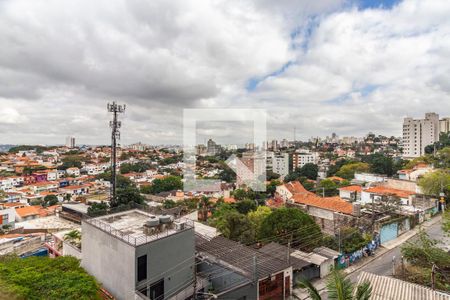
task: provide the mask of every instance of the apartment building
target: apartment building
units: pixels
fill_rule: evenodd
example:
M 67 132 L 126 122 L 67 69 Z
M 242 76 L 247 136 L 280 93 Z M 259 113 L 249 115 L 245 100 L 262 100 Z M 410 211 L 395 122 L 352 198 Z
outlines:
M 293 155 L 293 169 L 300 168 L 309 163 L 318 164 L 319 160 L 319 153 L 315 152 L 305 151 L 301 151 L 303 152 L 295 153 Z
M 450 133 L 450 118 L 444 118 L 440 120 L 440 132 L 443 133 Z
M 274 154 L 271 158 L 272 162 L 271 160 L 272 171 L 277 174 L 279 174 L 281 179 L 284 179 L 285 176 L 289 174 L 289 154 L 287 153 L 283 153 L 281 154 Z
M 182 297 L 176 298 L 178 294 L 187 295 L 192 295 L 195 278 L 195 238 L 193 222 L 189 220 L 174 220 L 172 216 L 164 215 L 153 215 L 145 211 L 136 209 L 90 219 L 82 219 L 82 266 L 100 282 L 117 299 L 169 299 L 173 297 L 177 299 L 184 299 L 189 297 Z
M 439 140 L 440 128 L 440 124 L 439 115 L 435 113 L 426 113 L 424 119 L 414 119 L 409 117 L 404 119 L 403 126 L 403 156 L 407 158 L 412 158 L 421 156 L 425 154 L 425 147 L 434 143 Z

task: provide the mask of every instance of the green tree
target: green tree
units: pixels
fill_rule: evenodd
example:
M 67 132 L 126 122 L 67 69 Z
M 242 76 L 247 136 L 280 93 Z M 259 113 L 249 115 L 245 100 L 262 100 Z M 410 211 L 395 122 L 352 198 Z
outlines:
M 58 169 L 66 170 L 67 168 L 74 167 L 81 168 L 82 166 L 82 162 L 86 160 L 81 156 L 79 155 L 70 155 L 63 157 L 62 160 L 61 160 L 63 164 L 60 166 L 58 166 Z
M 297 246 L 308 251 L 320 244 L 321 237 L 322 235 L 319 226 L 314 221 L 311 216 L 300 210 L 295 208 L 279 208 L 271 213 L 267 218 L 265 218 L 261 225 L 259 238 L 269 241 L 274 241 L 282 244 L 286 244 L 291 240 L 293 246 Z
M 245 215 L 250 212 L 256 210 L 257 206 L 254 200 L 246 199 L 239 201 L 236 204 L 236 208 L 238 212 Z
M 378 153 L 367 156 L 362 160 L 370 164 L 370 172 L 378 174 L 384 174 L 390 176 L 394 175 L 394 165 L 393 160 L 392 158 L 381 153 Z
M 63 239 L 74 245 L 77 247 L 81 248 L 81 232 L 78 230 L 71 230 L 71 231 L 65 234 Z
M 272 211 L 269 207 L 265 206 L 258 206 L 256 210 L 254 211 L 250 211 L 247 215 L 254 229 L 256 237 L 260 236 L 260 229 L 263 222 L 272 212 Z
M 450 209 L 448 209 L 443 213 L 442 218 L 442 228 L 443 230 L 447 235 L 450 234 Z
M 128 163 L 123 163 L 120 167 L 120 173 L 123 174 L 129 173 L 131 172 L 135 172 L 139 173 L 144 172 L 149 169 L 150 169 L 150 165 L 146 163 L 140 162 L 132 164 Z
M 87 212 L 89 216 L 98 216 L 107 214 L 108 206 L 105 202 L 101 201 L 99 204 L 99 202 L 95 202 L 91 204 L 88 208 Z
M 299 176 L 303 176 L 307 178 L 312 180 L 316 180 L 318 176 L 318 171 L 319 169 L 317 165 L 312 163 L 307 163 L 298 170 L 298 174 Z
M 371 169 L 370 168 L 369 164 L 361 162 L 356 162 L 348 164 L 342 166 L 336 174 L 337 176 L 350 180 L 354 178 L 355 173 L 360 172 L 367 172 Z
M 180 177 L 174 176 L 168 176 L 166 177 L 161 179 L 157 179 L 153 180 L 151 188 L 151 193 L 153 194 L 157 194 L 163 192 L 183 189 L 183 184 Z
M 270 170 L 269 169 L 266 173 L 266 180 L 268 181 L 275 180 L 280 178 L 280 175 Z
M 164 200 L 163 204 L 163 208 L 168 209 L 169 209 L 173 208 L 177 206 L 177 203 L 173 200 L 169 199 L 165 199 L 167 200 Z
M 43 205 L 45 207 L 55 205 L 59 202 L 57 196 L 55 195 L 46 195 L 43 200 L 42 206 Z
M 131 185 L 126 187 L 117 188 L 116 193 L 116 198 L 117 201 L 110 206 L 115 207 L 121 205 L 126 205 L 130 203 L 144 204 L 144 198 L 140 193 L 139 189 L 134 185 Z
M 368 235 L 363 235 L 360 230 L 360 229 L 352 227 L 345 227 L 340 229 L 341 247 L 341 251 L 345 253 L 351 253 L 355 251 L 360 249 L 366 245 L 371 241 L 371 237 Z
M 445 168 L 449 169 L 450 167 L 450 147 L 446 147 L 441 150 L 438 151 L 436 155 L 435 162 L 435 166 L 441 168 Z
M 450 194 L 450 175 L 447 171 L 441 170 L 436 171 L 425 174 L 422 178 L 419 179 L 418 184 L 421 188 L 424 193 L 430 195 L 438 196 L 442 191 L 448 195 Z
M 407 275 L 407 280 L 424 285 L 431 286 L 431 270 L 435 264 L 435 266 L 439 272 L 436 272 L 436 288 L 438 289 L 450 291 L 450 285 L 447 278 L 441 274 L 449 274 L 450 270 L 450 255 L 439 247 L 437 246 L 438 242 L 430 238 L 424 231 L 420 231 L 418 235 L 418 240 L 412 242 L 408 242 L 403 245 L 401 249 L 401 252 L 403 256 L 408 262 L 411 267 L 407 267 L 406 273 Z M 409 272 L 411 268 L 414 272 Z
M 237 200 L 252 199 L 256 199 L 256 194 L 253 190 L 249 189 L 245 190 L 246 189 L 237 189 L 233 191 L 233 197 Z
M 325 179 L 321 181 L 320 180 L 317 191 L 318 194 L 323 195 L 323 193 L 326 197 L 333 196 L 334 196 L 338 194 L 338 184 L 336 184 L 333 180 L 329 179 Z
M 71 299 L 82 300 L 101 299 L 99 292 L 100 287 L 96 280 L 83 269 L 80 265 L 80 261 L 71 256 L 61 256 L 56 258 L 42 257 L 31 257 L 23 259 L 16 256 L 2 256 L 0 259 L 0 279 L 1 295 L 9 294 L 19 299 Z
M 220 218 L 222 219 L 217 223 L 217 228 L 225 237 L 235 241 L 238 241 L 246 244 L 250 244 L 254 241 L 255 233 L 254 229 L 248 217 L 235 211 L 230 211 Z
M 212 203 L 208 197 L 204 196 L 203 195 L 200 199 L 199 204 L 199 208 L 200 208 L 202 212 L 203 220 L 206 222 L 208 218 L 208 214 L 212 205 Z
M 273 196 L 274 195 L 276 191 L 276 187 L 281 184 L 281 182 L 277 180 L 272 180 L 266 187 L 266 192 L 271 195 Z
M 339 300 L 369 300 L 371 296 L 372 290 L 370 283 L 366 282 L 362 284 L 355 287 L 351 280 L 345 277 L 345 275 L 341 271 L 334 269 L 331 273 L 327 280 L 326 285 L 328 295 L 328 299 Z M 321 300 L 322 298 L 319 293 L 317 289 L 313 286 L 311 282 L 307 280 L 301 280 L 298 284 L 299 287 L 307 289 L 311 299 L 316 300 Z

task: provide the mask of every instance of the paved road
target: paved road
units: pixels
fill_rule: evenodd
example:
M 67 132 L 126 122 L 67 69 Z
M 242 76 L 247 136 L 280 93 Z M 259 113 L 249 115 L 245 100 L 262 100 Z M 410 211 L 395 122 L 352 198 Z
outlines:
M 401 253 L 401 245 L 400 245 L 388 251 L 381 256 L 371 262 L 360 269 L 346 276 L 351 279 L 352 282 L 356 282 L 359 274 L 363 271 L 371 272 L 375 274 L 388 276 L 392 275 L 392 259 L 394 255 L 396 259 L 396 263 L 400 263 Z M 439 241 L 443 241 L 448 244 L 449 242 L 448 237 L 445 237 L 441 227 L 441 222 L 437 222 L 429 227 L 425 230 L 431 238 L 435 239 Z M 412 241 L 417 240 L 417 236 L 414 236 L 407 241 Z

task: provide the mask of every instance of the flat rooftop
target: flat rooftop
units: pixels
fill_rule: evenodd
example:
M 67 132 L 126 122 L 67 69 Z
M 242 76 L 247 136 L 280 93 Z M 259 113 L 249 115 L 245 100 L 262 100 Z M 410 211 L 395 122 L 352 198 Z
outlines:
M 122 212 L 84 220 L 82 220 L 116 237 L 133 246 L 139 246 L 161 238 L 169 236 L 188 229 L 193 228 L 193 221 L 183 218 L 174 220 L 172 215 L 172 222 L 164 225 L 165 226 L 158 226 L 151 232 L 147 231 L 144 225 L 152 217 L 160 218 L 163 215 L 155 215 L 138 209 L 135 209 Z M 177 225 L 177 224 L 185 223 L 183 227 Z

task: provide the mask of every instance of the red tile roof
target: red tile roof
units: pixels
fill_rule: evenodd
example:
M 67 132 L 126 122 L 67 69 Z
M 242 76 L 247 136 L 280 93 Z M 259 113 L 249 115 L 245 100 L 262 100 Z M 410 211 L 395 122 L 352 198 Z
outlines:
M 403 190 L 385 187 L 383 186 L 375 186 L 377 187 L 373 187 L 366 190 L 364 191 L 370 193 L 382 195 L 395 195 L 401 198 L 407 198 L 410 196 L 415 194 L 414 192 Z
M 341 177 L 335 176 L 330 177 L 326 178 L 334 181 L 337 181 L 342 182 L 340 181 L 345 181 L 345 179 Z
M 323 198 L 313 194 L 311 195 L 306 195 L 296 194 L 293 198 L 296 203 L 304 204 L 310 206 L 316 207 L 346 214 L 352 214 L 352 204 L 342 199 L 338 196 L 332 197 L 327 197 Z
M 38 205 L 34 206 L 28 206 L 16 209 L 16 212 L 21 218 L 29 216 L 38 215 L 40 214 L 40 209 L 41 211 L 42 207 Z
M 362 187 L 357 185 L 351 185 L 353 186 L 348 186 L 339 188 L 339 190 L 341 190 L 353 192 L 360 192 L 362 191 Z
M 289 192 L 293 194 L 304 193 L 309 193 L 313 194 L 304 188 L 302 184 L 298 181 L 292 181 L 285 184 L 284 185 L 289 191 Z

